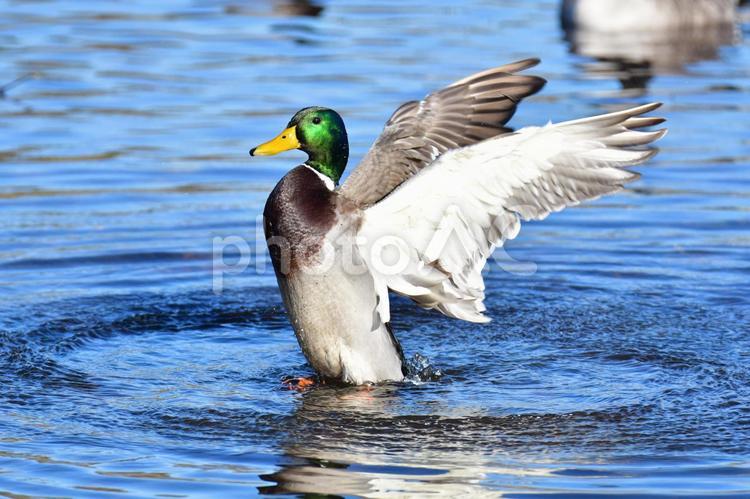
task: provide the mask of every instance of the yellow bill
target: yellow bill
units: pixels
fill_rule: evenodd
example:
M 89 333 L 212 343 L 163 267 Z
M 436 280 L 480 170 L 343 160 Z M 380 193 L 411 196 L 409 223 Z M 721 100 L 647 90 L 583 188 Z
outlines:
M 292 126 L 281 132 L 277 137 L 250 150 L 250 156 L 268 156 L 277 154 L 281 152 L 299 148 L 300 144 L 296 135 L 296 126 Z

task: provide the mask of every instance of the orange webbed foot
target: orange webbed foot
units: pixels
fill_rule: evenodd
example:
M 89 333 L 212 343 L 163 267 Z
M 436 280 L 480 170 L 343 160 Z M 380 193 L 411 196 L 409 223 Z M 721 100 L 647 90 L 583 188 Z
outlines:
M 319 382 L 316 378 L 311 376 L 312 377 L 286 377 L 282 379 L 282 384 L 286 386 L 290 390 L 304 391 L 318 384 L 322 384 L 322 382 Z

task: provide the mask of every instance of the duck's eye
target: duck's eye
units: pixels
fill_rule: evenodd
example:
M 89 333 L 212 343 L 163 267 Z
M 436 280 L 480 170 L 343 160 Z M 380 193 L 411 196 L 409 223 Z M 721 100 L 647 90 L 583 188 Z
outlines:
M 316 124 L 316 125 L 321 123 L 321 118 L 319 117 L 314 117 L 312 120 L 313 123 Z

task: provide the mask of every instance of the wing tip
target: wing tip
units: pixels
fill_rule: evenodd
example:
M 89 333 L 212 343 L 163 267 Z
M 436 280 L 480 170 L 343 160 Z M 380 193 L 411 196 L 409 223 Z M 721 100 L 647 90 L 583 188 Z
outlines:
M 661 107 L 664 103 L 658 102 L 653 102 L 634 107 L 629 109 L 630 112 L 634 113 L 634 115 L 638 115 L 645 114 L 649 112 L 653 111 Z
M 617 111 L 585 117 L 558 123 L 557 126 L 574 127 L 596 124 L 603 126 L 621 125 L 631 129 L 643 128 L 658 125 L 666 121 L 666 119 L 660 117 L 642 116 L 657 109 L 662 106 L 662 102 L 653 102 L 646 104 L 627 108 Z
M 642 177 L 641 173 L 628 170 L 625 169 L 621 171 L 626 172 L 628 176 L 622 181 L 622 185 L 620 186 L 624 187 L 624 184 L 630 183 L 638 180 Z
M 625 121 L 623 125 L 629 129 L 634 130 L 660 125 L 666 122 L 666 118 L 655 116 L 632 116 Z
M 644 115 L 662 107 L 662 102 L 652 102 L 644 104 L 605 114 L 599 116 L 610 116 L 623 115 L 628 117 L 625 121 L 634 118 L 640 118 Z M 667 119 L 652 117 L 645 117 L 651 122 L 659 120 L 663 123 Z
M 495 72 L 502 73 L 514 74 L 536 66 L 541 63 L 541 59 L 537 57 L 531 57 L 512 62 L 483 71 L 482 73 Z
M 505 76 L 514 74 L 536 66 L 541 63 L 541 59 L 534 57 L 516 61 L 506 64 L 477 72 L 456 81 L 446 87 L 447 88 L 454 87 L 470 83 L 487 77 L 496 74 Z M 546 83 L 545 79 L 538 77 L 533 77 L 544 81 Z
M 663 129 L 655 130 L 656 134 L 653 139 L 652 142 L 658 141 L 668 134 L 668 128 L 661 128 Z
M 529 96 L 537 93 L 545 87 L 548 82 L 545 78 L 539 76 L 533 75 L 529 75 L 531 89 L 527 95 Z
M 529 68 L 537 66 L 541 63 L 541 59 L 537 57 L 530 57 L 513 62 L 500 67 L 505 67 L 514 68 L 513 70 L 507 72 L 513 72 L 522 71 Z
M 454 316 L 455 318 L 469 322 L 479 324 L 486 324 L 492 322 L 492 318 L 482 313 L 478 312 L 474 312 L 473 314 L 469 315 L 458 316 Z

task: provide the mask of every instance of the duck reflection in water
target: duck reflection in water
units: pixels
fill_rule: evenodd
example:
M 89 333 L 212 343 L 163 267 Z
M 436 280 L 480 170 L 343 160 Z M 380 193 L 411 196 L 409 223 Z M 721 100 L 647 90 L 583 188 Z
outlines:
M 717 59 L 722 46 L 738 43 L 740 36 L 737 24 L 739 2 L 734 0 L 594 0 L 563 0 L 560 12 L 562 25 L 570 52 L 595 59 L 599 62 L 584 69 L 591 74 L 617 78 L 625 89 L 641 93 L 656 74 L 681 74 L 687 65 L 700 61 Z
M 286 438 L 282 444 L 286 461 L 279 471 L 260 477 L 270 484 L 259 488 L 260 494 L 310 494 L 368 496 L 395 493 L 400 495 L 427 494 L 460 495 L 470 497 L 496 497 L 497 493 L 485 488 L 481 483 L 489 469 L 474 445 L 466 445 L 464 433 L 473 434 L 472 428 L 459 428 L 465 424 L 471 425 L 471 417 L 436 417 L 432 411 L 429 415 L 399 415 L 400 391 L 411 389 L 400 385 L 376 385 L 355 387 L 335 387 L 320 386 L 300 394 L 300 404 L 288 424 Z M 453 462 L 452 468 L 430 467 L 430 462 L 443 463 Z

